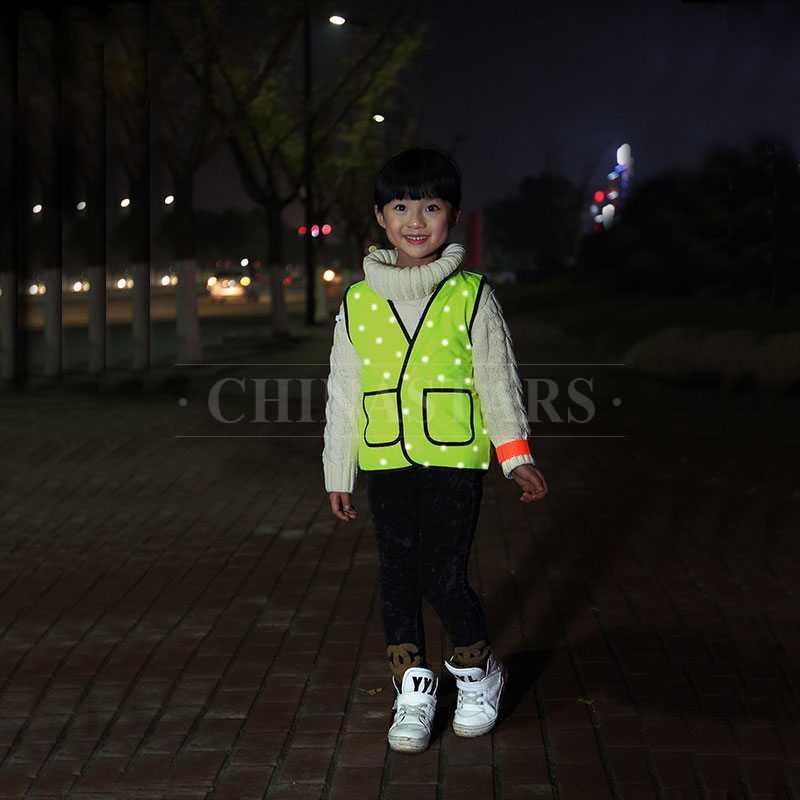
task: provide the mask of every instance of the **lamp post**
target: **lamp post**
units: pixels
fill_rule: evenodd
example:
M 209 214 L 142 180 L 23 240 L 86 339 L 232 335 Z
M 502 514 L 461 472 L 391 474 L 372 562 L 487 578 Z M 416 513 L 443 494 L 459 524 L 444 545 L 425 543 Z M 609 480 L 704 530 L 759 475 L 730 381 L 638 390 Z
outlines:
M 304 172 L 305 194 L 304 212 L 305 216 L 305 265 L 306 287 L 306 324 L 310 326 L 315 325 L 316 292 L 319 287 L 316 286 L 314 241 L 315 237 L 312 233 L 315 216 L 313 182 L 314 169 L 313 148 L 313 117 L 312 108 L 313 66 L 312 57 L 310 0 L 304 0 L 304 126 Z M 354 24 L 358 27 L 368 27 L 365 25 L 339 15 L 331 15 L 328 20 L 330 24 L 340 26 L 346 24 Z M 383 115 L 375 114 L 372 119 L 377 123 L 382 123 L 385 119 Z

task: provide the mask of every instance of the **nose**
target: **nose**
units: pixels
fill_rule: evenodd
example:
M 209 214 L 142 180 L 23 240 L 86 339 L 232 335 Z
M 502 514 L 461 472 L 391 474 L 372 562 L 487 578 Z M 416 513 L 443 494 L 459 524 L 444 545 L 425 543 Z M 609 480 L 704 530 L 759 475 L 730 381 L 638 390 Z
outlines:
M 409 225 L 416 228 L 423 227 L 424 223 L 422 219 L 422 212 L 421 208 L 417 208 L 413 213 Z

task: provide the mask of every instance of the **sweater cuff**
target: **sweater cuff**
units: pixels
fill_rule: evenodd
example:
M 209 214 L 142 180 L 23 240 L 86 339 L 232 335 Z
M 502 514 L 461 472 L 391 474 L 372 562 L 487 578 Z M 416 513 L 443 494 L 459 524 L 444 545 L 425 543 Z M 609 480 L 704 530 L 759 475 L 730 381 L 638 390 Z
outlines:
M 535 467 L 535 459 L 530 455 L 518 455 L 501 462 L 501 466 L 504 475 L 507 479 L 511 479 L 511 473 L 515 468 L 524 464 L 529 464 Z
M 326 492 L 341 492 L 352 493 L 354 490 L 357 472 L 357 463 L 353 462 L 351 465 L 338 463 L 328 463 L 324 464 L 324 479 Z

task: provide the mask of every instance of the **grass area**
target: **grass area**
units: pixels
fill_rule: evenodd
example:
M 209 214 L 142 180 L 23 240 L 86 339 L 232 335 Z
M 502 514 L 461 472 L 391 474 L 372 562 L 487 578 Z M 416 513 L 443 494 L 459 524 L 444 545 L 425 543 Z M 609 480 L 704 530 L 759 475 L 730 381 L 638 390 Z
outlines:
M 515 317 L 524 314 L 533 315 L 537 321 L 561 330 L 569 337 L 593 342 L 599 352 L 620 354 L 639 341 L 664 329 L 674 327 L 696 328 L 706 331 L 748 330 L 760 335 L 800 330 L 800 303 L 797 298 L 776 309 L 763 300 L 708 297 L 680 298 L 656 298 L 643 295 L 621 295 L 603 291 L 597 287 L 564 279 L 555 279 L 548 282 L 497 286 L 496 290 L 505 314 L 512 324 Z

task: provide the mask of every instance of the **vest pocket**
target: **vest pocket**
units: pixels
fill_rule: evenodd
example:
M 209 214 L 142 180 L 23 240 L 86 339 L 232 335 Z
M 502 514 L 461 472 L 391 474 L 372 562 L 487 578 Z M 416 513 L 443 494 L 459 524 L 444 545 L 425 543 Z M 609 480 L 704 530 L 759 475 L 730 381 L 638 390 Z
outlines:
M 364 434 L 364 440 L 367 445 L 376 447 L 393 445 L 399 442 L 400 438 L 398 410 L 398 396 L 396 388 L 363 393 L 362 405 L 366 419 Z
M 474 441 L 473 400 L 470 390 L 454 389 L 423 388 L 423 424 L 426 437 L 434 444 L 443 445 L 465 445 Z

